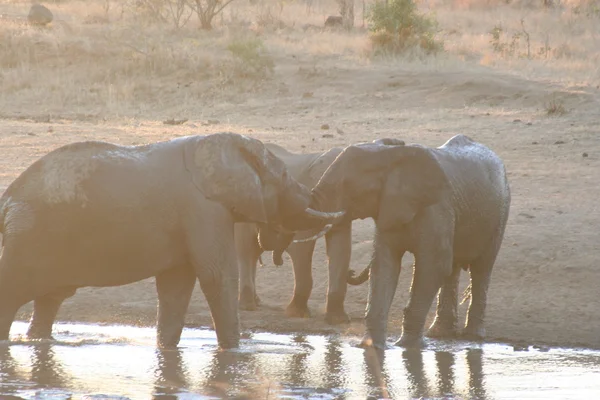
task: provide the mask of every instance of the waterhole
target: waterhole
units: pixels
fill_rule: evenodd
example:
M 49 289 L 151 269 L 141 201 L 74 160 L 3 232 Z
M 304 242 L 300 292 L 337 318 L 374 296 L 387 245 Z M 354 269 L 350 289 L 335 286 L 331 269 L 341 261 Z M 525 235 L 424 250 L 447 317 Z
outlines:
M 355 347 L 360 339 L 355 337 L 258 333 L 245 334 L 239 350 L 218 351 L 214 331 L 202 329 L 185 329 L 178 349 L 161 351 L 155 347 L 155 328 L 59 323 L 55 325 L 55 341 L 27 341 L 23 336 L 28 325 L 17 321 L 13 325 L 10 342 L 0 342 L 0 399 L 283 399 L 405 399 L 410 398 L 481 399 L 595 399 L 600 392 L 600 352 L 582 349 L 549 348 L 528 346 L 517 349 L 510 345 L 456 341 L 428 341 L 427 347 L 420 351 L 391 347 L 383 354 Z

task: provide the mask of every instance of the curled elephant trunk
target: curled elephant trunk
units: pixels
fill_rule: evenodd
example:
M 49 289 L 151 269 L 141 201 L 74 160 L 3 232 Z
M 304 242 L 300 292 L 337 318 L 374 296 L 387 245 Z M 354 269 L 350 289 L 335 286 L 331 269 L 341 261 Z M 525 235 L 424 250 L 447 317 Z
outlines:
M 370 275 L 370 270 L 373 262 L 371 259 L 371 262 L 360 272 L 358 276 L 355 276 L 355 271 L 353 270 L 349 270 L 348 272 L 347 283 L 351 285 L 360 285 L 367 281 L 369 279 Z
M 282 233 L 266 225 L 259 225 L 258 240 L 260 246 L 263 251 L 272 251 L 272 260 L 275 266 L 280 266 L 284 263 L 282 257 L 283 253 L 292 241 L 294 237 L 295 233 L 291 232 Z

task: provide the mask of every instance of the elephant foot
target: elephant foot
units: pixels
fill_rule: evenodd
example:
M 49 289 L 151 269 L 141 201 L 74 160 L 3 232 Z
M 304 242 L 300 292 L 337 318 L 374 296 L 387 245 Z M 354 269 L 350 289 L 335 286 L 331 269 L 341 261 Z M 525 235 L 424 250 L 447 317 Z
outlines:
M 399 347 L 403 347 L 408 349 L 417 348 L 421 348 L 425 347 L 425 343 L 422 335 L 419 335 L 402 333 L 400 339 L 395 342 L 394 345 Z
M 172 350 L 177 348 L 178 344 L 179 341 L 174 341 L 176 342 L 170 341 L 159 340 L 161 339 L 157 340 L 157 346 L 159 349 L 166 350 Z
M 285 311 L 285 315 L 288 317 L 293 318 L 310 318 L 310 312 L 307 306 L 307 305 L 300 306 L 292 302 L 287 307 Z
M 255 311 L 261 303 L 260 299 L 255 292 L 250 289 L 246 287 L 242 289 L 240 293 L 239 302 L 239 309 L 247 311 Z
M 325 316 L 325 322 L 331 325 L 344 324 L 345 324 L 350 322 L 350 318 L 344 311 L 340 311 L 338 312 L 327 312 Z
M 380 342 L 374 341 L 372 337 L 368 334 L 365 334 L 362 339 L 360 343 L 356 346 L 364 349 L 374 349 L 382 351 L 386 350 L 386 346 L 385 341 Z
M 485 338 L 486 334 L 485 327 L 481 326 L 475 328 L 471 328 L 471 327 L 467 325 L 463 331 L 460 336 L 462 340 L 477 341 L 481 341 Z
M 27 333 L 27 338 L 31 340 L 39 340 L 43 339 L 54 340 L 51 333 L 52 329 L 52 325 L 48 330 L 48 327 L 46 326 L 39 327 L 34 325 L 31 325 L 28 330 Z
M 457 330 L 455 326 L 450 324 L 445 324 L 434 322 L 427 332 L 426 331 L 426 336 L 430 338 L 447 339 L 457 338 Z

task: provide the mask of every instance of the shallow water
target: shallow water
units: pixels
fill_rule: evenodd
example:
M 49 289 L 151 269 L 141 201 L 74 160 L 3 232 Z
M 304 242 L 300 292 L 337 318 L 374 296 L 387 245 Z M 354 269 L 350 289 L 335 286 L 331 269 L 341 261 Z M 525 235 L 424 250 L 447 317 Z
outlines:
M 17 322 L 13 326 L 10 343 L 0 341 L 0 398 L 47 399 L 171 399 L 270 398 L 300 399 L 433 398 L 458 399 L 466 398 L 493 399 L 596 399 L 600 391 L 600 352 L 590 350 L 530 348 L 525 351 L 516 351 L 510 345 L 439 341 L 430 341 L 424 351 L 409 351 L 393 347 L 386 351 L 383 360 L 374 352 L 354 347 L 359 339 L 330 336 L 253 333 L 244 338 L 240 350 L 218 352 L 214 331 L 198 329 L 185 329 L 179 350 L 161 351 L 155 348 L 155 328 L 71 324 L 55 324 L 55 341 L 35 342 L 20 339 L 26 330 L 26 324 Z

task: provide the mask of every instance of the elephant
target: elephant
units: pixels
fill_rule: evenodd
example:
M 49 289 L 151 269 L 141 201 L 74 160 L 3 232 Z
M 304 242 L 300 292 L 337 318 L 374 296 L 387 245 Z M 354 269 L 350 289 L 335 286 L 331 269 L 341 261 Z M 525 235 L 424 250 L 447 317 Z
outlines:
M 439 293 L 435 318 L 425 335 L 430 337 L 445 338 L 460 336 L 481 341 L 485 336 L 484 317 L 491 274 L 502 242 L 509 213 L 511 196 L 504 163 L 492 150 L 464 135 L 455 135 L 440 147 L 432 148 L 416 144 L 402 145 L 360 144 L 346 147 L 330 166 L 312 190 L 311 208 L 322 211 L 337 209 L 345 211 L 348 219 L 373 218 L 375 223 L 374 249 L 369 267 L 369 294 L 365 317 L 366 332 L 361 342 L 361 346 L 385 349 L 388 315 L 397 286 L 403 254 L 410 251 L 416 257 L 409 300 L 403 314 L 402 333 L 396 345 L 406 347 L 421 347 L 424 343 L 424 328 L 426 317 L 435 297 Z M 466 324 L 461 333 L 457 326 L 458 281 L 461 269 L 469 270 L 471 282 L 471 297 Z M 366 281 L 367 272 L 363 270 L 362 277 Z
M 305 318 L 311 316 L 307 305 L 312 289 L 312 258 L 317 236 L 315 230 L 302 232 L 295 234 L 279 234 L 271 229 L 266 228 L 261 230 L 261 235 L 257 238 L 258 225 L 249 223 L 236 224 L 235 231 L 236 246 L 240 268 L 240 308 L 247 310 L 255 310 L 260 302 L 255 286 L 257 262 L 264 251 L 273 250 L 273 263 L 280 266 L 283 262 L 281 256 L 283 251 L 287 251 L 293 262 L 295 284 L 292 298 L 286 309 L 286 316 Z M 329 285 L 327 295 L 325 320 L 331 324 L 345 323 L 350 321 L 344 309 L 344 302 L 347 288 L 346 279 L 351 256 L 351 221 L 336 224 L 325 235 L 329 274 Z M 291 152 L 276 144 L 266 143 L 265 147 L 285 163 L 291 176 L 308 187 L 313 187 L 336 157 L 342 152 L 343 148 L 337 147 L 321 152 L 300 154 Z M 382 144 L 405 144 L 399 139 L 383 138 L 372 142 Z M 320 233 L 326 233 L 322 229 Z M 296 243 L 292 242 L 296 237 Z
M 311 190 L 290 176 L 283 162 L 266 149 L 261 141 L 231 132 L 202 136 L 189 136 L 141 146 L 124 146 L 98 141 L 78 142 L 59 147 L 37 160 L 15 179 L 0 198 L 0 228 L 3 250 L 0 260 L 0 340 L 8 340 L 11 325 L 19 308 L 31 300 L 35 304 L 27 335 L 31 338 L 51 338 L 53 322 L 63 300 L 75 294 L 77 288 L 118 286 L 154 277 L 158 296 L 157 325 L 157 344 L 159 348 L 175 347 L 179 342 L 189 301 L 197 278 L 208 303 L 219 345 L 222 349 L 239 347 L 240 333 L 238 307 L 238 267 L 235 250 L 234 225 L 238 222 L 254 222 L 287 232 L 294 232 L 336 221 L 343 214 L 317 212 L 308 208 Z

